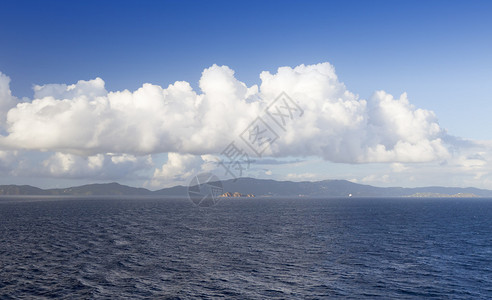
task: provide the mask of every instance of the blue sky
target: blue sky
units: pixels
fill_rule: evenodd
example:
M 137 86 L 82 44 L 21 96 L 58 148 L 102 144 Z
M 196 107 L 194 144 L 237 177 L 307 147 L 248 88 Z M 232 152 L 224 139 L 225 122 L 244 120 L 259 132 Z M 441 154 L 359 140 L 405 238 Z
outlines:
M 13 95 L 28 102 L 33 98 L 33 85 L 70 84 L 99 77 L 104 79 L 106 91 L 138 90 L 145 82 L 165 87 L 177 81 L 187 81 L 197 93 L 203 70 L 215 64 L 224 65 L 235 71 L 235 78 L 249 86 L 262 84 L 259 75 L 263 70 L 274 74 L 282 66 L 294 67 L 328 62 L 335 67 L 338 80 L 361 99 L 369 99 L 376 90 L 383 90 L 396 97 L 406 91 L 411 105 L 434 112 L 441 127 L 451 135 L 474 140 L 490 140 L 492 101 L 492 2 L 486 1 L 190 1 L 2 1 L 0 13 L 0 71 L 10 78 L 10 89 Z M 347 179 L 370 177 L 369 169 L 381 168 L 376 164 L 334 164 L 322 159 L 325 169 L 338 170 L 334 173 L 319 171 L 313 178 L 318 179 L 341 176 Z M 1 182 L 27 180 L 31 183 L 42 182 L 39 177 L 22 175 L 14 178 L 10 170 L 6 173 Z M 296 168 L 307 174 L 316 166 L 305 165 L 277 171 L 282 174 L 295 172 Z M 44 154 L 30 148 L 25 160 Z M 82 176 L 62 184 L 92 181 Z M 165 161 L 165 153 L 155 153 L 154 162 Z M 139 185 L 145 180 L 113 179 Z M 489 181 L 484 181 L 476 186 L 487 187 Z M 46 184 L 59 184 L 56 178 Z M 385 184 L 406 184 L 399 181 Z M 423 179 L 414 184 L 428 183 Z M 454 184 L 460 185 L 460 178 Z

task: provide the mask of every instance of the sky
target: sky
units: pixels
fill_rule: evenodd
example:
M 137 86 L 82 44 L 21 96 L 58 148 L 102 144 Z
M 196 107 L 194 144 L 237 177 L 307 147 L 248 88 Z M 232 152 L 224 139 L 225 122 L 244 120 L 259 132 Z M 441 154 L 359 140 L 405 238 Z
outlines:
M 0 184 L 29 184 L 41 187 L 64 187 L 97 182 L 115 182 L 154 189 L 188 183 L 196 173 L 212 172 L 223 179 L 243 176 L 281 180 L 309 180 L 342 179 L 379 186 L 470 186 L 492 189 L 492 118 L 488 117 L 492 109 L 492 3 L 487 1 L 10 1 L 2 0 L 0 7 Z

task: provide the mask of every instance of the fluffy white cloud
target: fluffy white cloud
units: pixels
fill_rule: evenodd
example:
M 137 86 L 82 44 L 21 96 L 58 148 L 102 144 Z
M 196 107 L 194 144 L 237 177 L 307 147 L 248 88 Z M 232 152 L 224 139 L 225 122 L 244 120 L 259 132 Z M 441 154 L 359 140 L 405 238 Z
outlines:
M 97 78 L 89 81 L 80 80 L 75 84 L 70 85 L 62 84 L 57 84 L 35 85 L 33 89 L 34 89 L 34 99 L 41 99 L 47 97 L 52 97 L 56 99 L 72 99 L 78 97 L 85 97 L 94 98 L 98 96 L 106 96 L 107 92 L 105 89 L 105 83 L 101 78 Z
M 4 173 L 4 172 L 8 173 L 15 167 L 17 158 L 18 158 L 18 152 L 16 151 L 0 151 L 0 173 Z
M 339 82 L 332 65 L 326 63 L 307 66 L 302 65 L 295 68 L 281 67 L 275 75 L 264 71 L 260 76 L 262 80 L 261 91 L 267 98 L 284 91 L 293 98 L 299 101 L 305 112 L 304 116 L 294 123 L 289 123 L 286 138 L 279 140 L 277 155 L 316 155 L 335 162 L 420 162 L 446 158 L 449 154 L 447 149 L 441 138 L 445 133 L 439 126 L 433 112 L 421 109 L 415 109 L 408 101 L 405 93 L 398 100 L 383 91 L 376 92 L 372 98 L 367 101 L 359 98 L 346 89 L 345 85 Z
M 204 155 L 200 156 L 187 154 L 172 153 L 168 153 L 168 158 L 167 162 L 163 164 L 161 168 L 156 169 L 151 180 L 146 184 L 151 187 L 161 187 L 167 185 L 182 183 L 188 180 L 193 175 L 202 172 L 210 171 L 215 168 L 218 158 L 211 155 Z
M 91 171 L 99 172 L 103 166 L 104 160 L 104 156 L 100 154 L 94 156 L 90 156 L 86 158 L 80 157 L 70 154 L 59 153 L 55 153 L 54 155 L 47 159 L 43 161 L 43 165 L 50 174 L 54 176 L 72 176 L 76 174 L 92 173 Z
M 286 177 L 287 180 L 297 181 L 301 181 L 314 180 L 318 177 L 316 174 L 312 173 L 303 173 L 299 174 L 295 173 L 288 173 Z M 321 180 L 319 177 L 318 180 Z
M 90 156 L 81 156 L 69 153 L 55 152 L 37 153 L 22 151 L 0 151 L 0 172 L 2 168 L 11 176 L 18 176 L 22 177 L 39 176 L 45 178 L 54 178 L 77 179 L 90 178 L 96 180 L 137 179 L 139 171 L 145 171 L 153 167 L 153 163 L 150 155 L 137 157 L 130 155 L 98 154 Z
M 404 165 L 405 164 L 399 163 L 392 163 L 391 166 L 392 171 L 398 173 L 402 172 L 408 169 L 409 168 Z
M 181 177 L 189 177 L 201 167 L 202 161 L 201 157 L 187 154 L 183 155 L 176 153 L 168 153 L 168 161 L 160 169 L 156 169 L 154 173 L 154 180 L 174 180 L 181 179 Z
M 2 73 L 0 71 L 0 129 L 3 129 L 3 126 L 5 122 L 7 112 L 13 107 L 17 104 L 18 99 L 16 97 L 12 96 L 10 88 L 10 78 Z
M 374 175 L 370 175 L 366 176 L 360 180 L 362 182 L 360 183 L 371 184 L 375 184 L 377 185 L 383 183 L 388 183 L 390 179 L 390 176 L 387 174 L 385 174 L 381 176 L 376 175 L 372 174 Z
M 360 99 L 348 90 L 338 79 L 333 66 L 327 63 L 315 65 L 279 68 L 275 75 L 264 71 L 260 76 L 262 85 L 249 87 L 234 77 L 234 71 L 225 66 L 213 66 L 203 71 L 200 81 L 201 93 L 195 92 L 187 82 L 177 82 L 165 88 L 147 83 L 134 92 L 126 90 L 115 92 L 106 91 L 103 80 L 99 78 L 70 85 L 56 84 L 35 86 L 34 100 L 13 106 L 7 76 L 0 75 L 0 101 L 8 112 L 5 127 L 7 132 L 0 139 L 0 147 L 4 149 L 44 150 L 86 157 L 95 157 L 99 154 L 116 153 L 139 156 L 148 154 L 168 152 L 199 155 L 220 153 L 231 141 L 235 140 L 256 117 L 261 115 L 267 104 L 282 92 L 286 92 L 304 111 L 304 116 L 287 124 L 285 133 L 276 127 L 280 137 L 264 154 L 274 156 L 318 156 L 330 161 L 355 163 L 374 162 L 416 162 L 431 161 L 449 158 L 449 146 L 441 140 L 446 133 L 439 126 L 435 115 L 430 111 L 414 108 L 404 94 L 398 99 L 382 91 L 377 92 L 368 100 Z M 60 170 L 70 162 L 66 160 L 59 165 Z M 166 169 L 162 169 L 159 175 L 165 177 Z M 57 161 L 65 160 L 58 156 Z

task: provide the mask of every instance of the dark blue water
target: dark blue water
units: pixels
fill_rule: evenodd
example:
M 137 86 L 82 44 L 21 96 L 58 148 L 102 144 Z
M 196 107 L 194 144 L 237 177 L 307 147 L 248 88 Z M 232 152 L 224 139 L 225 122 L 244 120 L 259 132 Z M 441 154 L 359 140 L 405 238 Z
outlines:
M 260 199 L 226 200 L 211 208 L 198 208 L 186 200 L 128 199 L 18 199 L 0 199 L 0 298 L 114 298 L 125 299 L 152 298 L 185 299 L 193 298 L 260 299 L 379 298 L 418 299 L 425 298 L 482 299 L 492 298 L 492 200 L 474 199 L 361 199 L 290 200 Z

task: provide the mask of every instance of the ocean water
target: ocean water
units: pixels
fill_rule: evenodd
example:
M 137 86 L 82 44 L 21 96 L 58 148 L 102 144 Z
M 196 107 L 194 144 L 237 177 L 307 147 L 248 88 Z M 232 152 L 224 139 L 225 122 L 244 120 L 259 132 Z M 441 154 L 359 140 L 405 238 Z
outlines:
M 72 198 L 1 198 L 0 203 L 0 299 L 60 298 L 73 299 L 149 299 L 310 299 L 333 298 L 358 299 L 370 298 L 395 299 L 492 299 L 492 199 L 236 199 L 224 200 L 212 208 L 198 208 L 186 199 Z

